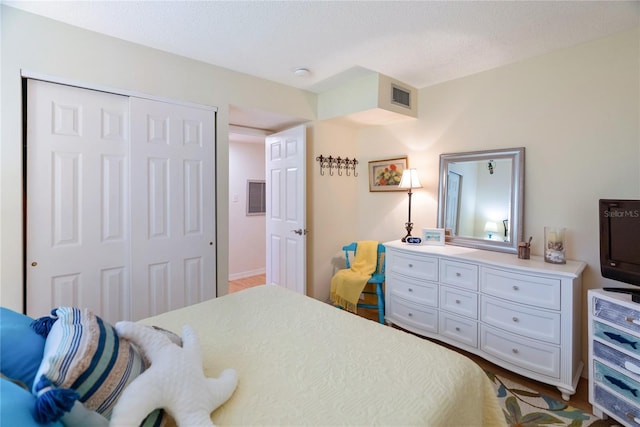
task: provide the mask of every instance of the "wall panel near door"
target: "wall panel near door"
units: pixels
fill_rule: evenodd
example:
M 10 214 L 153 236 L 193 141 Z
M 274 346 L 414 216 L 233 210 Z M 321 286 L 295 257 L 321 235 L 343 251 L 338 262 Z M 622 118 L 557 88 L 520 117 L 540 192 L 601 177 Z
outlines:
M 27 195 L 26 244 L 27 276 L 26 291 L 27 313 L 33 316 L 46 315 L 54 307 L 63 305 L 87 308 L 111 322 L 124 319 L 138 319 L 215 297 L 215 215 L 214 110 L 113 94 L 29 79 L 27 91 L 27 140 L 26 161 Z

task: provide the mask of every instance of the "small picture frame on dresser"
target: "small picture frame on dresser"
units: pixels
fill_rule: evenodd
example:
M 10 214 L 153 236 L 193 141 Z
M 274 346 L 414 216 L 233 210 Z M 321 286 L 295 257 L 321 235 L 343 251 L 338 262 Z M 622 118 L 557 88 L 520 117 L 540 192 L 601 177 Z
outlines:
M 422 245 L 445 245 L 445 230 L 442 228 L 422 228 Z

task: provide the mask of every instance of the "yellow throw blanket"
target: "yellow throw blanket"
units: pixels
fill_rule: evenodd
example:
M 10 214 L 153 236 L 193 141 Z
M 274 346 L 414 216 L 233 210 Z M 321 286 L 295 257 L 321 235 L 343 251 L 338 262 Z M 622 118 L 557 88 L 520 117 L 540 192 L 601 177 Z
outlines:
M 367 282 L 375 271 L 377 262 L 377 253 L 378 241 L 358 241 L 356 253 L 349 269 L 341 269 L 334 275 L 331 281 L 330 299 L 336 305 L 342 306 L 347 310 L 356 313 L 358 300 Z

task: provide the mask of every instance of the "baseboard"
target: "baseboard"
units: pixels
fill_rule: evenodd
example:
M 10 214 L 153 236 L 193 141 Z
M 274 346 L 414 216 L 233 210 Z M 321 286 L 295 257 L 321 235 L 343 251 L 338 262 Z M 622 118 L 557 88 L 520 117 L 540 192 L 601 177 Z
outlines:
M 262 268 L 260 269 L 231 274 L 229 276 L 229 281 L 242 279 L 245 278 L 263 274 L 267 273 L 265 268 Z

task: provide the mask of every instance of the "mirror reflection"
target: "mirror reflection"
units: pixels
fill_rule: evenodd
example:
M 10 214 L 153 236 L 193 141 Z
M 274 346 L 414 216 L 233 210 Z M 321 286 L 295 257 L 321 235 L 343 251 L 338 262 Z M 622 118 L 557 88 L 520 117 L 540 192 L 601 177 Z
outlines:
M 504 150 L 492 150 L 475 152 L 442 154 L 440 158 L 440 178 L 438 228 L 446 228 L 447 243 L 457 245 L 511 252 L 517 252 L 517 242 L 522 239 L 522 218 L 524 159 L 524 147 Z

